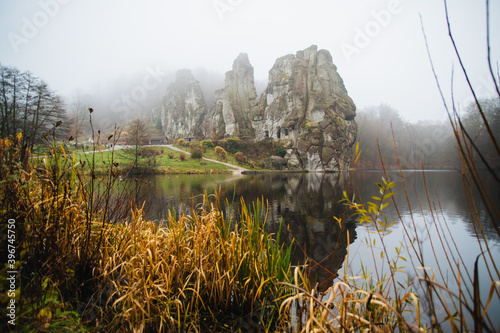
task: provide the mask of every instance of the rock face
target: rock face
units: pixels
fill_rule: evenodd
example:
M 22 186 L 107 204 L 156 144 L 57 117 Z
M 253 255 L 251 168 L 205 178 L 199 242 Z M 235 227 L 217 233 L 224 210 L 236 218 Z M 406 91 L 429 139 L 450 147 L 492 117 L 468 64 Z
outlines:
M 329 52 L 325 50 L 317 50 L 317 46 L 312 46 L 307 49 L 299 52 L 295 55 L 290 55 L 279 58 L 269 73 L 269 85 L 262 95 L 253 113 L 253 126 L 257 140 L 268 138 L 278 139 L 287 141 L 287 153 L 288 167 L 292 169 L 306 169 L 312 171 L 336 171 L 348 169 L 350 165 L 352 156 L 352 149 L 357 133 L 357 125 L 354 120 L 355 114 L 355 106 L 346 89 Z
M 203 94 L 198 81 L 196 81 L 190 70 L 184 69 L 176 72 L 176 80 L 168 87 L 167 94 L 161 105 L 161 121 L 163 130 L 166 136 L 170 138 L 176 138 L 195 137 L 203 135 L 201 125 L 206 115 L 206 108 Z
M 206 136 L 254 136 L 255 131 L 252 125 L 252 111 L 255 107 L 257 103 L 255 86 L 254 85 L 254 70 L 249 61 L 247 54 L 241 53 L 234 62 L 232 70 L 226 73 L 225 84 L 224 89 L 216 91 L 216 100 L 215 105 L 205 120 L 203 127 Z
M 279 58 L 269 72 L 269 84 L 257 102 L 254 80 L 254 70 L 249 61 L 247 54 L 241 53 L 234 62 L 232 70 L 226 73 L 225 87 L 215 92 L 215 104 L 207 114 L 200 86 L 189 70 L 178 71 L 176 80 L 169 88 L 161 108 L 161 122 L 166 135 L 170 138 L 198 137 L 215 138 L 234 136 L 255 138 L 257 141 L 265 139 L 279 140 L 286 144 L 285 168 L 294 170 L 305 169 L 312 171 L 338 171 L 347 169 L 351 166 L 352 149 L 357 133 L 355 106 L 346 89 L 329 52 L 325 50 L 318 50 L 316 46 L 312 46 L 294 55 L 289 55 Z

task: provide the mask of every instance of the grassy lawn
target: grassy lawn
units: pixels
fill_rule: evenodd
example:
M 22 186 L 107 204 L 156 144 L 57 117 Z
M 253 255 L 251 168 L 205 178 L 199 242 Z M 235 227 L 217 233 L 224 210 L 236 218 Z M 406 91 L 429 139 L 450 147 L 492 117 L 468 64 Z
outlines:
M 185 160 L 181 160 L 180 156 L 180 152 L 170 149 L 166 146 L 144 146 L 139 149 L 138 166 L 141 170 L 137 173 L 158 174 L 199 174 L 210 173 L 227 174 L 231 173 L 231 168 L 220 164 L 191 158 L 189 154 L 185 154 Z M 96 147 L 95 163 L 97 171 L 105 171 L 107 167 L 111 162 L 112 156 L 114 162 L 118 163 L 118 169 L 123 170 L 133 168 L 135 160 L 135 148 L 118 149 L 113 152 L 106 150 L 109 149 L 102 145 Z M 214 147 L 204 147 L 203 157 L 243 167 L 252 170 L 268 170 L 256 165 L 258 163 L 247 163 L 241 164 L 237 162 L 234 154 L 227 152 L 227 158 L 222 160 L 216 155 Z M 66 155 L 76 154 L 76 161 L 80 160 L 85 163 L 85 169 L 90 170 L 89 166 L 92 165 L 92 146 L 87 145 L 85 149 L 81 148 L 77 149 L 71 144 L 64 144 Z M 47 145 L 37 145 L 34 149 L 32 155 L 41 157 L 47 154 L 51 148 Z M 175 147 L 191 153 L 190 147 L 175 145 Z M 156 157 L 156 165 L 154 162 Z
M 197 159 L 191 159 L 190 155 L 186 154 L 184 160 L 180 158 L 181 153 L 166 147 L 150 147 L 146 146 L 139 149 L 138 160 L 137 164 L 140 169 L 139 173 L 164 174 L 206 174 L 210 173 L 221 174 L 228 174 L 232 172 L 230 167 L 220 164 Z M 86 154 L 76 151 L 75 160 L 82 163 L 85 169 L 90 171 L 90 167 L 94 161 L 97 172 L 104 172 L 111 163 L 115 163 L 118 169 L 123 170 L 129 169 L 134 166 L 135 158 L 135 148 L 128 148 L 112 151 L 97 151 L 95 155 L 91 153 Z M 68 149 L 67 154 L 71 154 L 71 149 Z
M 151 170 L 155 173 L 177 173 L 181 174 L 194 173 L 231 173 L 231 168 L 224 165 L 198 159 L 192 159 L 189 155 L 185 154 L 185 160 L 181 159 L 181 153 L 166 147 L 145 147 L 140 150 L 138 158 L 138 166 L 142 168 L 147 168 Z M 115 161 L 123 168 L 129 168 L 134 165 L 135 157 L 135 149 L 130 149 L 118 150 L 114 152 Z M 112 152 L 103 152 L 103 161 L 111 162 L 111 158 Z

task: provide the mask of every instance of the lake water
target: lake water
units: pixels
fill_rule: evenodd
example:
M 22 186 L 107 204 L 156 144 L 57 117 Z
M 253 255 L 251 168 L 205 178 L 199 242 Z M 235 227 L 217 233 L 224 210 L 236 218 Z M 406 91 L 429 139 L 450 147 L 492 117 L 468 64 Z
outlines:
M 488 218 L 485 206 L 477 201 L 477 215 L 482 222 L 482 230 L 472 218 L 468 207 L 472 205 L 465 194 L 461 173 L 455 172 L 429 171 L 424 174 L 420 171 L 397 172 L 388 172 L 388 178 L 399 185 L 394 189 L 396 206 L 391 203 L 383 212 L 389 223 L 394 223 L 380 239 L 372 224 L 360 224 L 344 204 L 340 202 L 344 191 L 356 195 L 356 202 L 374 201 L 370 197 L 380 195 L 377 182 L 381 183 L 382 172 L 359 172 L 335 174 L 312 173 L 304 174 L 283 174 L 275 173 L 241 176 L 170 175 L 146 178 L 148 185 L 147 198 L 148 204 L 147 217 L 152 220 L 162 219 L 171 207 L 178 213 L 189 209 L 190 202 L 196 204 L 203 193 L 214 194 L 219 188 L 222 197 L 228 200 L 227 213 L 237 217 L 240 198 L 244 198 L 247 204 L 263 197 L 269 204 L 268 227 L 271 232 L 277 232 L 281 218 L 287 228 L 283 228 L 282 241 L 287 244 L 294 240 L 295 247 L 293 259 L 294 264 L 303 264 L 305 258 L 309 258 L 311 276 L 318 281 L 320 289 L 325 289 L 344 275 L 353 276 L 361 275 L 363 265 L 374 278 L 388 272 L 388 267 L 381 255 L 384 242 L 385 246 L 384 259 L 397 257 L 396 246 L 405 246 L 397 251 L 405 258 L 397 260 L 404 273 L 399 274 L 398 281 L 417 276 L 421 266 L 429 267 L 436 275 L 436 279 L 457 293 L 457 283 L 453 277 L 456 261 L 464 269 L 460 278 L 464 283 L 471 284 L 468 273 L 472 280 L 476 257 L 489 248 L 485 257 L 491 268 L 493 262 L 500 264 L 500 244 L 499 231 Z M 489 272 L 482 258 L 479 262 L 481 295 L 483 300 L 487 298 L 492 279 L 499 280 L 494 271 Z M 490 177 L 484 176 L 496 206 L 500 208 L 500 188 Z M 500 314 L 499 297 L 495 297 L 488 314 Z M 498 326 L 500 322 L 498 315 L 490 319 Z M 422 254 L 420 260 L 412 250 L 412 246 Z M 478 237 L 475 230 L 479 230 L 483 235 Z M 408 192 L 403 189 L 403 178 Z M 452 263 L 453 269 L 449 268 L 448 261 Z M 472 297 L 465 293 L 464 298 Z M 340 224 L 334 217 L 341 219 Z

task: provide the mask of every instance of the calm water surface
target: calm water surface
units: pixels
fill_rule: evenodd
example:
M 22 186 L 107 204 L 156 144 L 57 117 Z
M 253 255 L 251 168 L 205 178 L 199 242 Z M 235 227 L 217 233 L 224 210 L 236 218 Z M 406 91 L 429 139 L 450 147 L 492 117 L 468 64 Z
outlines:
M 473 224 L 468 207 L 472 205 L 465 195 L 462 177 L 458 172 L 426 172 L 416 171 L 412 172 L 390 172 L 387 177 L 399 185 L 394 189 L 396 206 L 392 204 L 383 211 L 389 223 L 394 223 L 380 239 L 372 225 L 360 224 L 340 201 L 344 191 L 356 196 L 357 202 L 370 201 L 372 196 L 380 195 L 376 182 L 381 182 L 382 172 L 359 172 L 339 174 L 263 174 L 237 177 L 231 176 L 156 176 L 148 178 L 148 218 L 154 220 L 165 217 L 170 207 L 179 212 L 188 211 L 191 204 L 200 202 L 202 193 L 213 194 L 219 189 L 222 197 L 228 200 L 230 206 L 225 208 L 227 213 L 237 217 L 241 198 L 247 203 L 263 198 L 269 202 L 269 218 L 267 227 L 273 232 L 277 231 L 281 218 L 287 227 L 281 238 L 286 245 L 294 240 L 295 247 L 293 259 L 294 264 L 302 264 L 307 256 L 310 264 L 310 273 L 320 284 L 320 288 L 327 288 L 339 277 L 361 275 L 361 267 L 365 266 L 373 277 L 387 273 L 387 266 L 380 260 L 383 240 L 390 258 L 396 258 L 396 246 L 405 246 L 399 251 L 406 261 L 399 259 L 398 264 L 405 273 L 400 274 L 400 281 L 416 276 L 420 266 L 431 267 L 439 280 L 452 290 L 458 289 L 452 278 L 453 270 L 448 269 L 447 260 L 454 262 L 460 261 L 460 267 L 467 267 L 472 277 L 475 259 L 488 245 L 491 250 L 487 260 L 500 264 L 500 240 L 498 231 L 488 218 L 483 203 L 477 203 L 477 211 L 481 220 L 483 237 L 476 237 L 477 225 Z M 487 298 L 491 282 L 484 261 L 480 261 L 480 286 L 483 299 Z M 491 184 L 490 193 L 496 204 L 500 208 L 500 187 L 486 176 L 487 183 Z M 500 314 L 500 305 L 497 297 L 488 312 L 492 314 Z M 421 249 L 421 260 L 411 252 L 412 245 Z M 500 319 L 498 315 L 491 319 L 499 325 Z M 403 186 L 403 178 L 407 189 L 406 195 Z M 443 250 L 443 245 L 447 249 L 448 257 Z M 334 217 L 341 219 L 340 224 Z

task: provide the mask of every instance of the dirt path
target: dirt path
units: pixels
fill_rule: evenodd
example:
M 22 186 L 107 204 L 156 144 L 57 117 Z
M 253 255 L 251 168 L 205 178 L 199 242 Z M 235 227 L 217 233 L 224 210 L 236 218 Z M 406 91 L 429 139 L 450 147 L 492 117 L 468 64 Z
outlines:
M 219 161 L 218 160 L 210 159 L 203 157 L 203 161 L 204 160 L 224 165 L 229 167 L 233 169 L 233 175 L 241 175 L 243 171 L 249 171 L 248 169 L 238 166 L 232 164 Z M 174 150 L 185 153 L 185 154 L 190 155 L 190 153 L 181 149 L 178 148 L 172 145 L 166 145 L 166 147 L 171 149 Z

